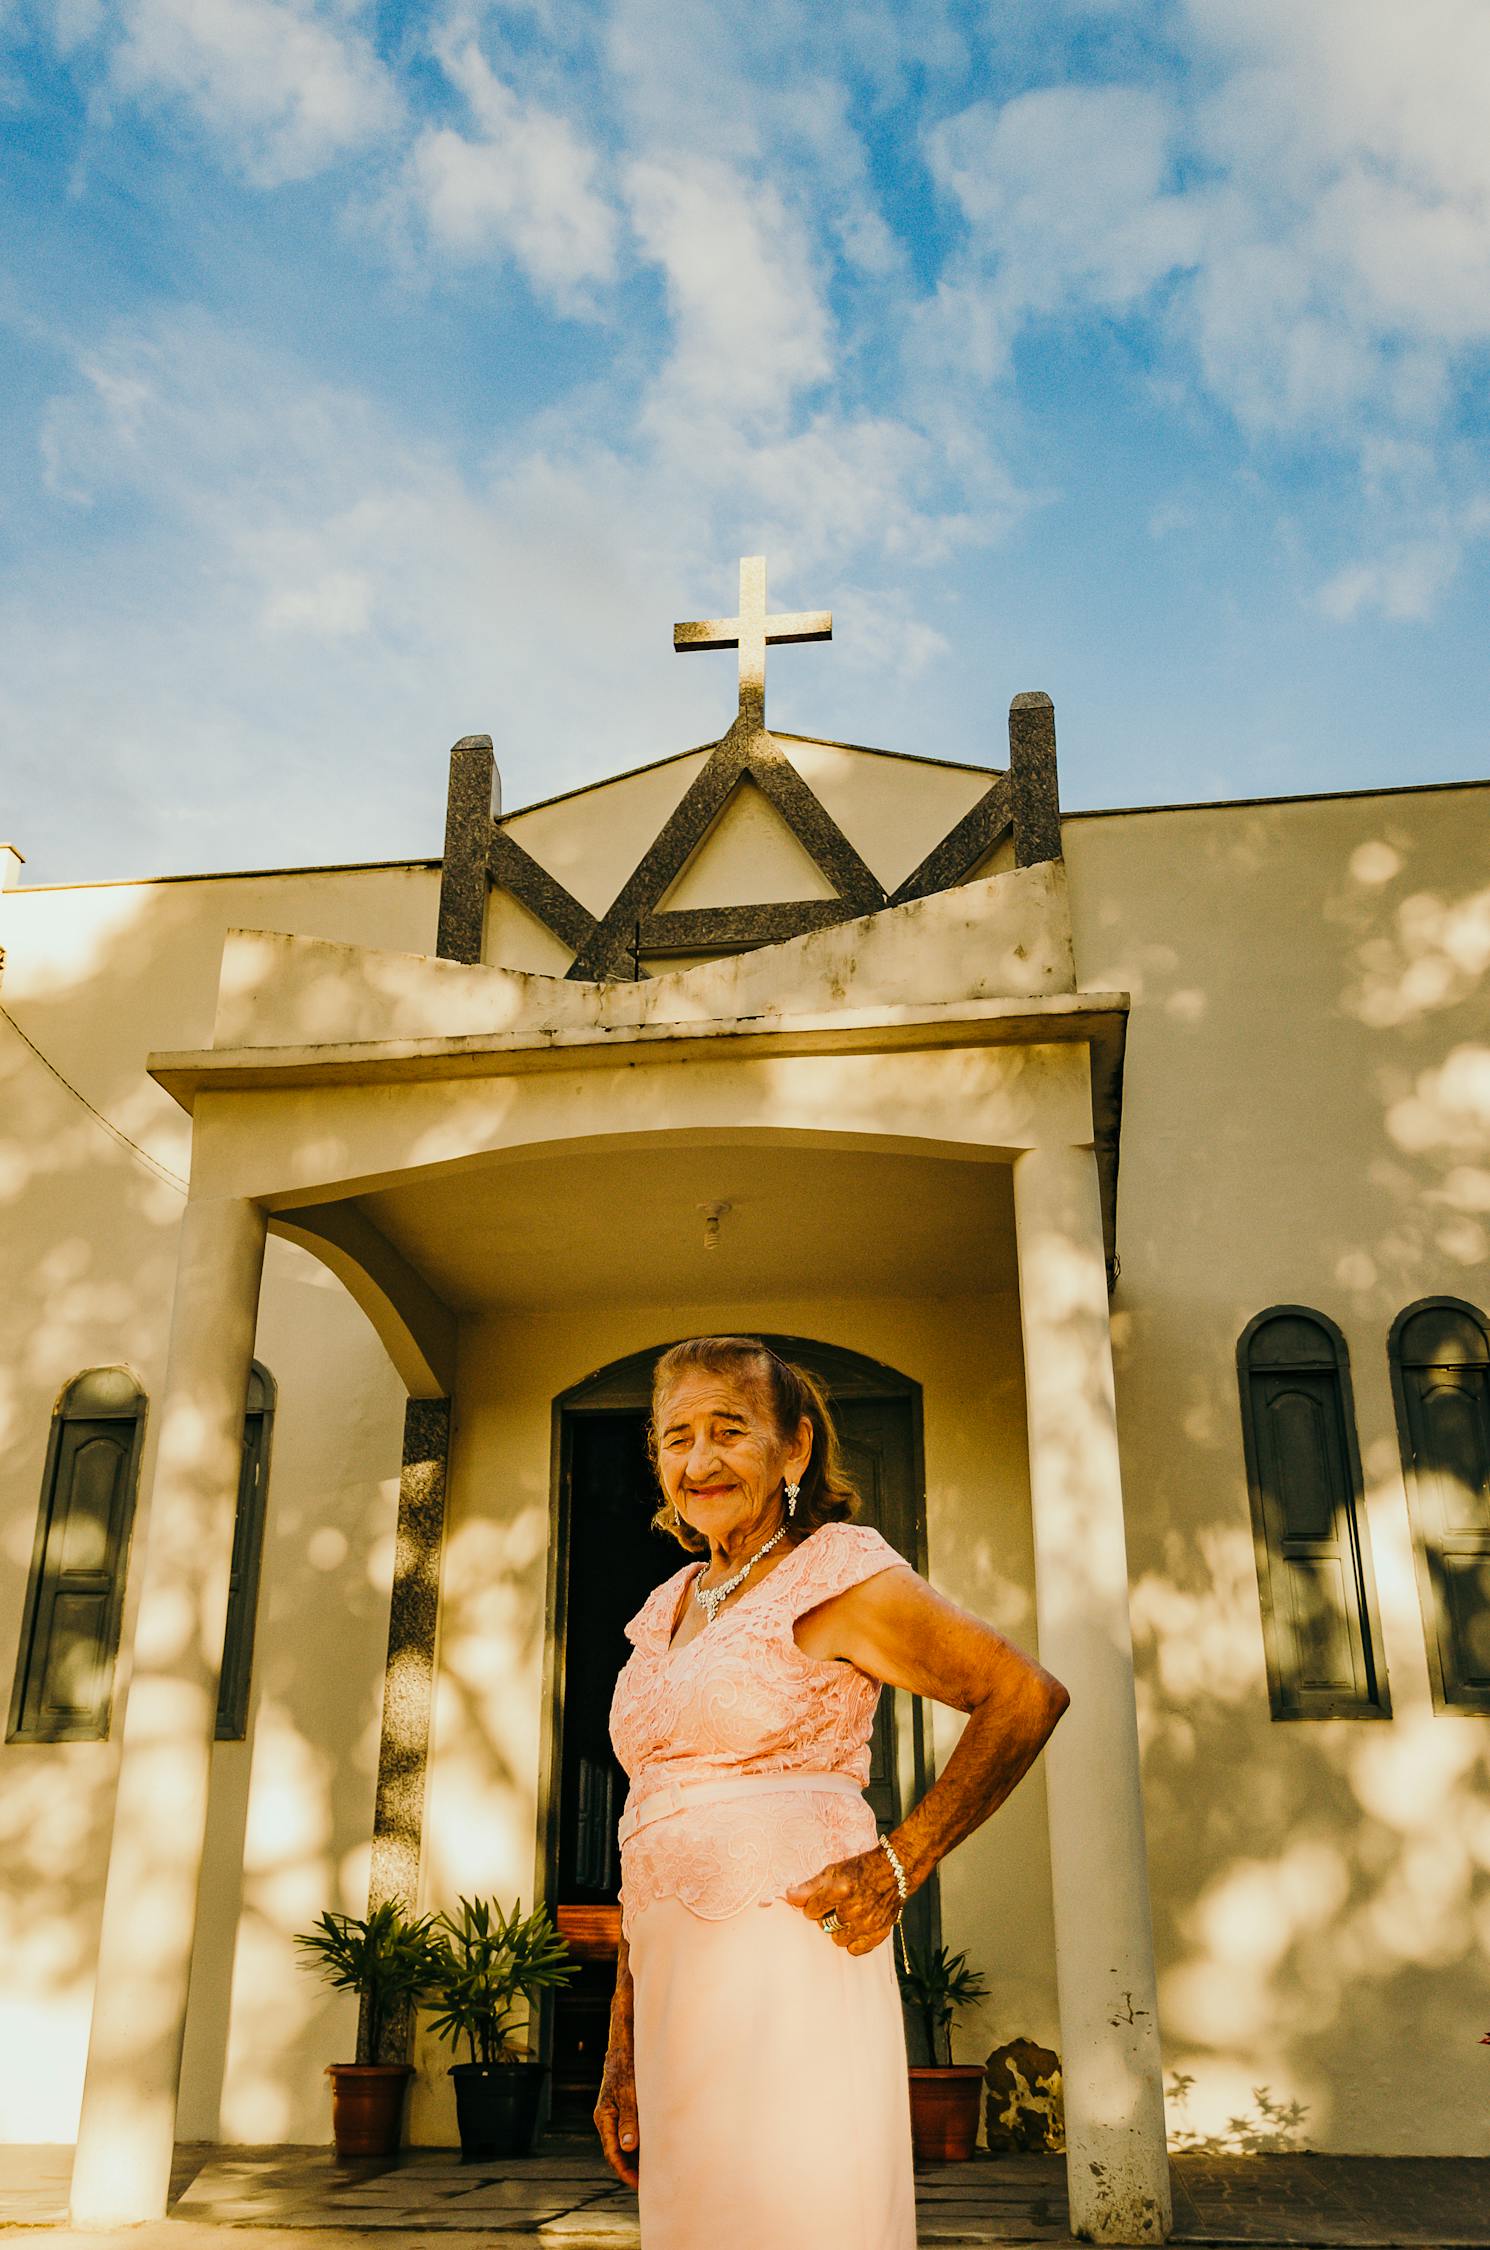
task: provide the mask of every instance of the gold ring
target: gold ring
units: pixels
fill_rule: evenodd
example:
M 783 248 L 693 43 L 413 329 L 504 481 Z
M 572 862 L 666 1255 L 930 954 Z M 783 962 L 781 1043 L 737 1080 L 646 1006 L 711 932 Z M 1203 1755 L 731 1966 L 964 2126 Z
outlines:
M 833 1935 L 841 1926 L 839 1917 L 835 1909 L 820 1918 L 820 1927 L 826 1934 Z

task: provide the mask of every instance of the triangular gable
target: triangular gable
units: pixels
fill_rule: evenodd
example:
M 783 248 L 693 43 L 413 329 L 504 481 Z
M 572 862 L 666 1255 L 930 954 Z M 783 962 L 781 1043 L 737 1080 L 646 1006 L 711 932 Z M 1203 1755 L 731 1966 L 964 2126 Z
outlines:
M 757 904 L 828 900 L 837 896 L 830 883 L 756 782 L 743 775 L 701 840 L 659 902 L 659 913 Z
M 1010 836 L 1017 867 L 1061 858 L 1052 705 L 1045 695 L 1018 695 L 1010 709 L 1010 764 L 890 894 L 764 722 L 764 662 L 767 643 L 830 638 L 829 613 L 767 614 L 763 560 L 742 562 L 740 615 L 675 626 L 675 647 L 740 649 L 739 712 L 734 725 L 712 748 L 604 911 L 593 912 L 503 825 L 495 803 L 496 773 L 489 736 L 466 737 L 452 752 L 437 950 L 444 959 L 481 961 L 488 890 L 501 887 L 570 951 L 569 980 L 603 983 L 646 978 L 645 957 L 715 955 L 757 949 L 928 896 L 968 880 Z M 730 810 L 758 799 L 770 806 L 780 840 L 765 855 L 777 868 L 772 879 L 747 885 L 732 858 Z M 708 869 L 712 839 L 720 889 L 711 897 Z M 801 883 L 780 879 L 782 865 L 802 870 Z
M 640 955 L 750 950 L 951 888 L 975 878 L 1002 844 L 1011 843 L 1013 864 L 1025 867 L 1061 857 L 1052 707 L 1046 696 L 1017 697 L 1010 711 L 1010 764 L 890 895 L 772 737 L 741 743 L 733 732 L 714 748 L 604 914 L 595 916 L 507 830 L 493 810 L 495 767 L 490 737 L 466 737 L 453 751 L 437 952 L 447 960 L 481 960 L 487 891 L 499 886 L 548 929 L 572 955 L 570 979 L 603 982 L 644 976 Z M 731 799 L 747 783 L 762 795 L 817 875 L 816 896 L 699 904 L 711 834 L 722 835 Z
M 723 738 L 578 954 L 569 974 L 577 980 L 603 981 L 636 969 L 637 952 L 723 949 L 769 943 L 882 907 L 888 901 L 883 887 L 769 734 L 749 734 L 737 727 Z M 827 897 L 766 905 L 660 912 L 660 901 L 696 851 L 742 780 L 748 778 L 765 796 L 826 881 Z

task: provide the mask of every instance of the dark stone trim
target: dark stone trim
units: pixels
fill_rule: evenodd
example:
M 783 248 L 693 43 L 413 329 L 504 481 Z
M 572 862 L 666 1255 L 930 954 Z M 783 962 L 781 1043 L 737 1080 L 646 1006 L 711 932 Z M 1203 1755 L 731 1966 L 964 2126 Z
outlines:
M 1016 866 L 1023 867 L 1062 859 L 1053 702 L 1047 695 L 1035 691 L 1014 696 L 1009 710 L 1010 779 Z
M 493 816 L 498 807 L 498 784 L 491 737 L 477 734 L 458 741 L 451 752 L 436 948 L 437 957 L 473 964 L 481 962 L 488 887 L 488 864 Z
M 505 889 L 573 952 L 578 955 L 591 943 L 597 927 L 595 919 L 571 893 L 499 826 L 492 827 L 488 868 L 491 882 Z
M 490 736 L 465 737 L 452 748 L 436 949 L 437 957 L 478 965 L 482 959 L 487 898 L 493 882 L 505 889 L 571 951 L 579 953 L 592 939 L 596 921 L 569 891 L 500 827 L 500 788 Z
M 502 827 L 493 812 L 497 780 L 489 736 L 467 737 L 452 749 L 437 951 L 443 958 L 480 962 L 488 886 L 502 886 L 575 955 L 567 974 L 575 982 L 642 976 L 641 953 L 750 949 L 933 894 L 965 880 L 1012 827 L 1018 867 L 1062 857 L 1053 705 L 1043 693 L 1016 695 L 1009 712 L 1010 766 L 889 898 L 873 872 L 770 734 L 741 720 L 718 743 L 605 914 L 597 919 Z M 762 791 L 837 894 L 836 899 L 659 913 L 659 902 L 682 872 L 741 781 L 747 778 Z
M 673 911 L 642 918 L 640 948 L 645 953 L 748 949 L 780 943 L 813 930 L 830 927 L 851 918 L 851 911 L 842 900 L 812 900 Z
M 637 925 L 651 914 L 702 839 L 746 770 L 751 737 L 735 728 L 720 741 L 599 924 L 589 945 L 582 950 L 568 972 L 570 979 L 599 981 L 617 974 L 635 938 Z
M 887 903 L 882 886 L 770 736 L 738 723 L 718 744 L 569 971 L 570 978 L 598 980 L 617 975 L 639 941 L 647 949 L 647 926 L 667 888 L 676 880 L 741 781 L 748 778 L 760 788 L 839 895 L 842 905 L 834 920 L 875 911 Z M 757 939 L 748 928 L 740 944 L 773 942 L 773 935 Z
M 430 1737 L 451 1412 L 450 1399 L 408 1400 L 406 1407 L 369 1883 L 369 1912 L 395 1896 L 412 1912 L 418 1901 L 424 1816 L 425 1783 Z M 384 2025 L 377 2062 L 401 2062 L 406 2059 L 410 2026 L 406 2013 Z
M 878 911 L 887 904 L 887 892 L 786 756 L 768 736 L 758 738 L 748 763 L 747 773 L 775 807 L 824 876 L 831 882 L 852 916 Z
M 1012 789 L 1008 773 L 1000 775 L 986 794 L 972 807 L 893 894 L 890 904 L 899 905 L 938 893 L 960 883 L 992 851 L 1013 824 Z

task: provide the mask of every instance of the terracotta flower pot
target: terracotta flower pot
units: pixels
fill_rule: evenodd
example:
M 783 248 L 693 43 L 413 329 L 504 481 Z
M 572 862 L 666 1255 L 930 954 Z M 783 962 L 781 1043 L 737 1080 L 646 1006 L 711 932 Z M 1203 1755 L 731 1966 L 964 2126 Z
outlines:
M 909 2070 L 913 2150 L 920 2161 L 962 2161 L 974 2154 L 980 2117 L 983 2070 L 981 2065 L 913 2067 Z
M 331 2064 L 325 2067 L 332 2082 L 333 2138 L 338 2159 L 390 2156 L 397 2153 L 400 2143 L 404 2094 L 413 2069 L 408 2065 Z

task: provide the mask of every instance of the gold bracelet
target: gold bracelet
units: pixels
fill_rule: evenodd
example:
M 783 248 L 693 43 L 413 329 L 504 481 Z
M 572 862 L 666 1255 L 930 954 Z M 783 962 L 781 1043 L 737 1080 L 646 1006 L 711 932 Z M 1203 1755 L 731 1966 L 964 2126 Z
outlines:
M 899 1936 L 902 1963 L 907 1976 L 911 1975 L 911 1965 L 902 1920 L 903 1911 L 910 1894 L 909 1886 L 901 1860 L 886 1836 L 877 1836 L 877 1845 L 884 1851 L 893 1872 L 899 1896 L 899 1902 L 894 1926 Z
M 910 1895 L 909 1886 L 902 1863 L 893 1846 L 885 1835 L 880 1835 L 877 1839 L 878 1845 L 884 1852 L 893 1871 L 899 1896 L 900 1905 L 903 1909 Z

